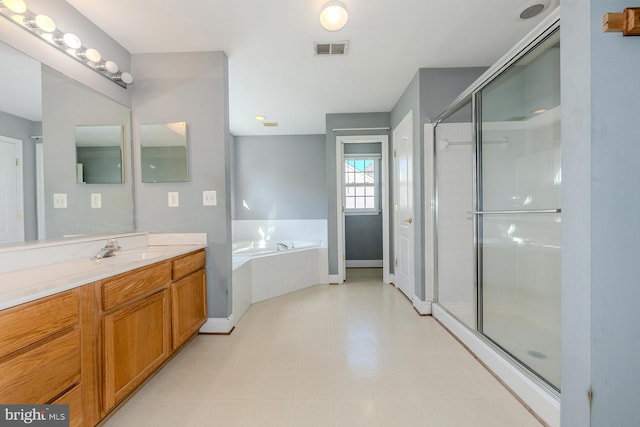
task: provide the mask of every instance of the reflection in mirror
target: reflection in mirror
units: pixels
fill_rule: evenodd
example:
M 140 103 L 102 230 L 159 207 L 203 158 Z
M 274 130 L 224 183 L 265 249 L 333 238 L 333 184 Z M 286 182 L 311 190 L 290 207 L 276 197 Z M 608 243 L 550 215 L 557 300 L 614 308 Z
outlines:
M 75 131 L 77 182 L 85 184 L 115 184 L 123 182 L 122 155 L 123 133 L 123 127 L 118 125 L 104 125 L 102 126 L 76 126 Z
M 133 230 L 133 212 L 132 183 L 126 177 L 131 176 L 130 147 L 130 112 L 128 108 L 74 81 L 50 68 L 42 66 L 42 90 L 44 153 L 44 191 L 46 230 L 47 238 L 57 238 L 74 235 L 123 232 Z M 118 174 L 118 184 L 104 184 L 97 188 L 91 185 L 78 185 L 76 155 L 76 132 L 78 127 L 111 127 L 114 134 L 120 135 L 122 142 L 121 170 Z M 60 203 L 61 198 L 66 198 L 66 203 Z
M 34 240 L 38 235 L 36 207 L 36 150 L 43 145 L 38 143 L 42 140 L 36 136 L 42 135 L 41 74 L 41 63 L 0 42 L 0 244 L 14 242 Z
M 161 182 L 188 182 L 188 168 L 186 122 L 175 122 L 173 123 L 141 125 L 140 137 L 141 141 L 141 160 L 142 182 L 148 183 Z

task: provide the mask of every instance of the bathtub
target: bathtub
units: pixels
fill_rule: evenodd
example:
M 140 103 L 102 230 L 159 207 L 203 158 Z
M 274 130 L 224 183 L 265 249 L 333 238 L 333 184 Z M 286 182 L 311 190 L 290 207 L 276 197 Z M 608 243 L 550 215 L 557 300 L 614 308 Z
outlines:
M 283 240 L 284 241 L 239 241 L 233 243 L 233 310 L 238 319 L 251 304 L 316 285 L 328 283 L 328 251 L 326 246 L 323 242 Z
M 283 254 L 286 252 L 299 251 L 321 246 L 321 242 L 295 241 L 280 241 L 276 242 L 256 241 L 241 241 L 233 243 L 232 252 L 234 256 L 246 256 L 251 257 L 275 254 Z

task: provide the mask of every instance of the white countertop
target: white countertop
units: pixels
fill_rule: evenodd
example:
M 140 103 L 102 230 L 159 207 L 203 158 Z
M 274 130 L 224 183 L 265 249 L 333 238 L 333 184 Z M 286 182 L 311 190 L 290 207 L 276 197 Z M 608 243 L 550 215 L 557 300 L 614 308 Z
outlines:
M 0 274 L 0 309 L 4 309 L 90 283 L 131 270 L 204 248 L 205 244 L 180 244 L 176 245 L 155 245 L 141 246 L 117 252 L 115 256 L 98 260 L 92 260 L 87 257 L 68 260 Z

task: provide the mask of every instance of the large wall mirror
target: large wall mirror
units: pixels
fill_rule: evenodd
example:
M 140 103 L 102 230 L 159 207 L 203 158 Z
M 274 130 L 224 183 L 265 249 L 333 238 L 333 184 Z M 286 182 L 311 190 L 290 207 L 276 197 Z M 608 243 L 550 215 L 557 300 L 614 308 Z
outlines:
M 185 122 L 172 122 L 174 123 L 150 124 L 142 124 L 140 130 L 141 152 L 141 168 L 142 182 L 148 183 L 161 182 L 183 182 L 188 181 L 187 127 Z
M 0 181 L 0 193 L 3 197 L 0 207 L 0 244 L 81 235 L 130 231 L 134 230 L 130 138 L 130 109 L 57 72 L 7 45 L 0 43 L 0 144 L 2 164 L 0 174 L 10 171 L 13 178 Z M 86 126 L 106 128 L 120 135 L 121 160 L 118 180 L 97 186 L 78 183 L 76 130 Z M 92 206 L 92 193 L 100 193 L 101 207 Z M 57 203 L 54 207 L 54 195 L 64 194 L 66 199 L 65 204 Z M 15 168 L 15 158 L 20 158 L 20 166 Z M 9 159 L 13 159 L 13 168 L 9 169 Z

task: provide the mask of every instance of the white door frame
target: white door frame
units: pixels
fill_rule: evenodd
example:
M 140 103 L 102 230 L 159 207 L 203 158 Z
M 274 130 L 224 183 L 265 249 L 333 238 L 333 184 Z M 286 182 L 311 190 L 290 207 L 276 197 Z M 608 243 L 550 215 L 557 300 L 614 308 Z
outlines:
M 0 140 L 7 143 L 15 145 L 16 149 L 16 157 L 17 163 L 16 174 L 16 197 L 16 202 L 19 213 L 19 222 L 21 225 L 18 230 L 18 241 L 24 242 L 25 238 L 24 206 L 23 169 L 23 141 L 18 139 L 13 138 L 0 135 Z
M 389 260 L 390 256 L 389 245 L 389 178 L 388 156 L 389 150 L 389 139 L 388 135 L 360 135 L 356 136 L 336 136 L 336 163 L 337 227 L 338 259 L 338 273 L 332 283 L 343 283 L 346 278 L 345 241 L 345 217 L 343 209 L 344 207 L 344 143 L 363 143 L 380 142 L 382 154 L 381 163 L 381 189 L 382 195 L 381 206 L 383 233 L 383 283 L 391 283 L 393 280 L 389 273 Z
M 45 203 L 44 171 L 44 161 L 43 142 L 36 142 L 35 146 L 36 152 L 36 195 L 37 201 L 36 205 L 37 211 L 37 234 L 38 240 L 42 240 L 46 239 Z

